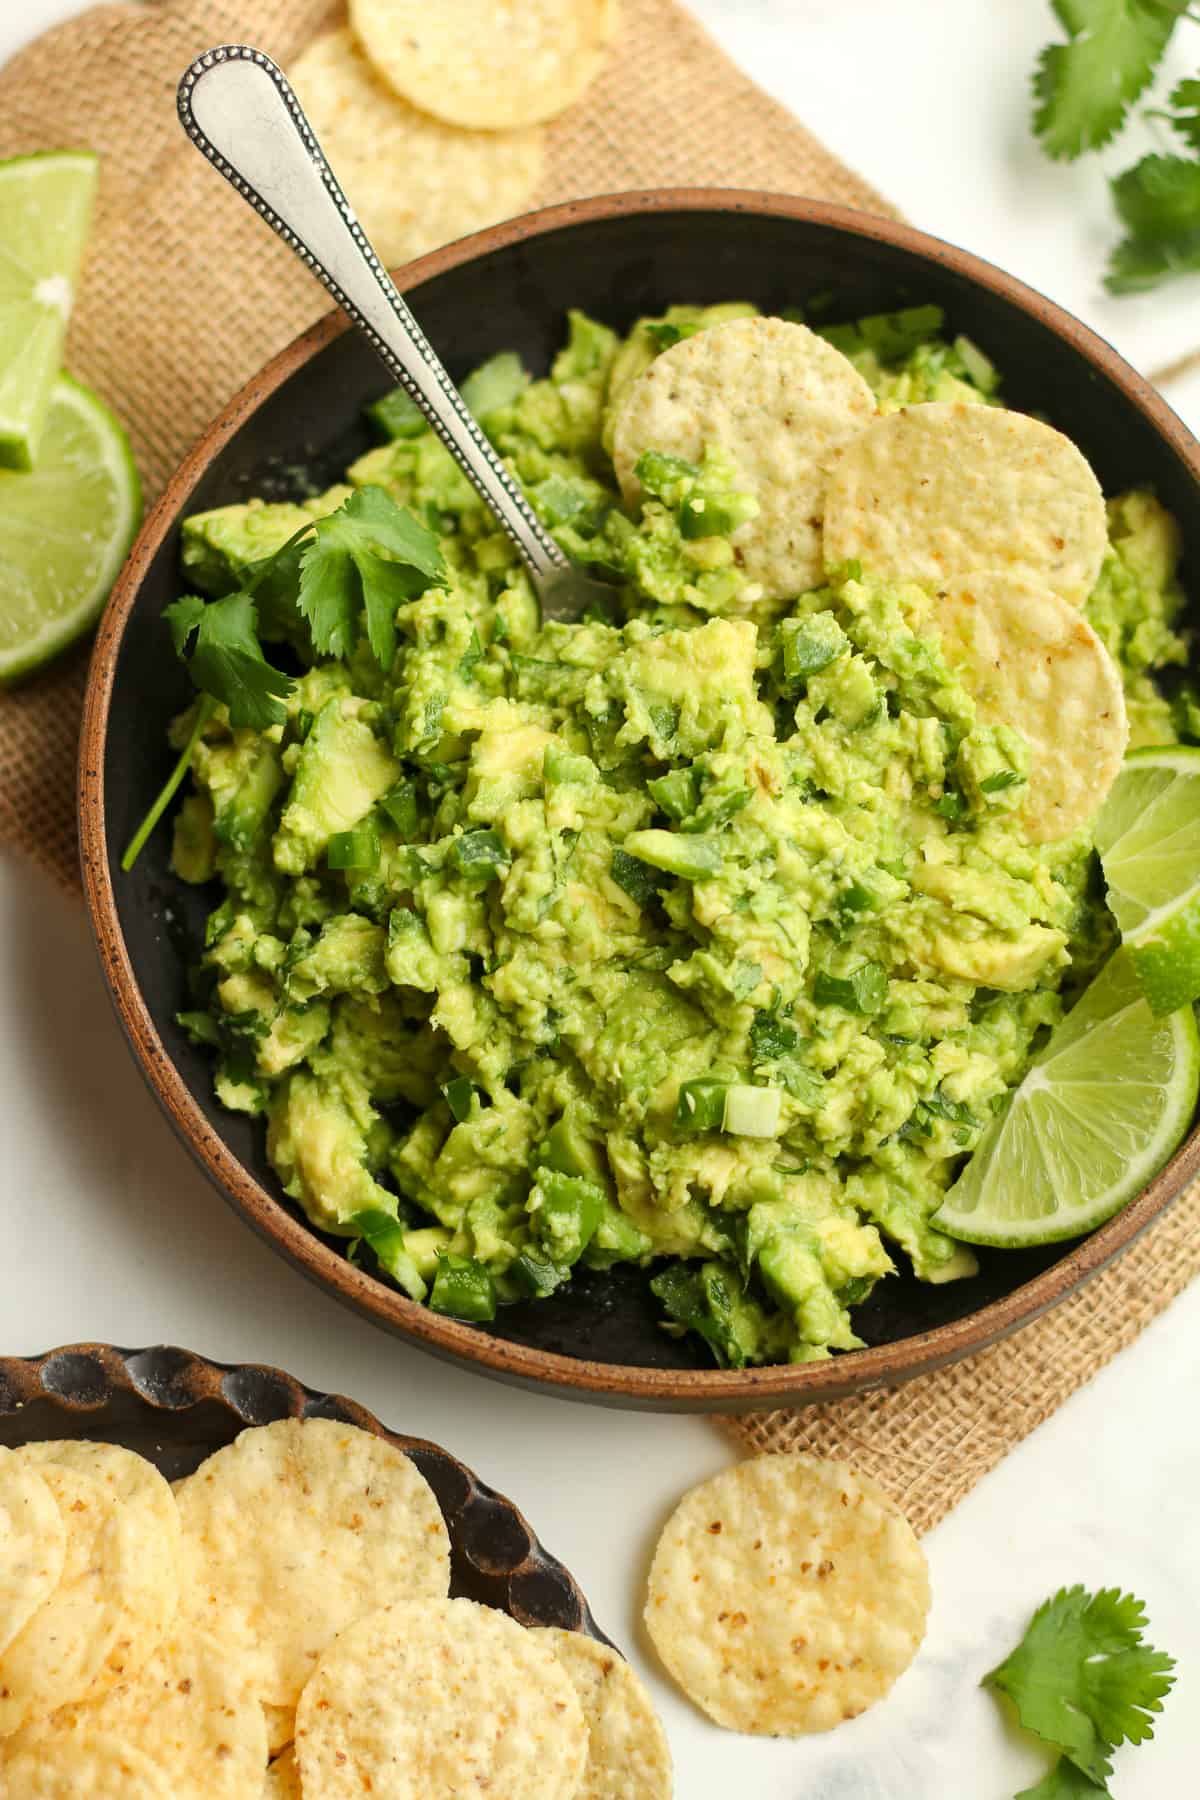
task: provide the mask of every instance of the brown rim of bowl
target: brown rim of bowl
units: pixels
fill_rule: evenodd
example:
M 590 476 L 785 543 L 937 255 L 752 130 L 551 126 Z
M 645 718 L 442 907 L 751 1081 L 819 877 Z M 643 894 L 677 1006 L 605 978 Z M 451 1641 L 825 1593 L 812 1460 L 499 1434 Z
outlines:
M 1173 1202 L 1200 1169 L 1200 1130 L 1194 1130 L 1165 1169 L 1124 1209 L 1054 1265 L 999 1300 L 960 1320 L 896 1342 L 805 1366 L 776 1365 L 750 1370 L 667 1370 L 588 1361 L 504 1341 L 427 1310 L 344 1260 L 247 1172 L 209 1125 L 165 1050 L 138 988 L 119 923 L 106 847 L 103 773 L 112 685 L 122 636 L 149 563 L 208 465 L 260 403 L 349 325 L 334 311 L 294 340 L 239 391 L 184 460 L 143 525 L 100 623 L 89 672 L 81 730 L 78 792 L 82 875 L 89 913 L 111 999 L 144 1074 L 179 1135 L 256 1231 L 311 1278 L 328 1287 L 356 1310 L 432 1351 L 481 1366 L 501 1377 L 603 1395 L 645 1407 L 683 1402 L 727 1411 L 820 1401 L 833 1393 L 895 1384 L 979 1350 L 1037 1317 L 1115 1258 Z M 1200 480 L 1200 446 L 1159 395 L 1098 335 L 1036 291 L 975 256 L 899 222 L 837 205 L 754 190 L 683 188 L 622 193 L 560 204 L 477 233 L 406 265 L 402 284 L 406 292 L 480 255 L 577 223 L 652 212 L 735 211 L 822 224 L 904 250 L 941 264 L 1038 318 L 1118 387 Z

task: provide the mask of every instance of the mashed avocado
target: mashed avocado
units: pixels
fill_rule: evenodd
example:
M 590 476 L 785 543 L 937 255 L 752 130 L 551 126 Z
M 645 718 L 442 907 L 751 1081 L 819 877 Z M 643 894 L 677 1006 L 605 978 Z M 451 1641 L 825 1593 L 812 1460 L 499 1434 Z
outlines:
M 315 1226 L 348 1239 L 413 1297 L 473 1320 L 568 1283 L 576 1266 L 649 1265 L 666 1320 L 702 1334 L 722 1364 L 809 1359 L 856 1346 L 852 1309 L 902 1259 L 931 1283 L 971 1273 L 973 1256 L 928 1223 L 965 1157 L 1111 939 L 1088 838 L 1029 844 L 1014 812 L 1030 767 L 1018 733 L 978 721 L 972 696 L 943 660 L 926 593 L 842 567 L 819 589 L 770 606 L 741 573 L 729 536 L 757 505 L 715 449 L 698 466 L 650 454 L 637 467 L 646 502 L 636 518 L 621 507 L 606 449 L 614 401 L 663 347 L 748 307 L 677 307 L 619 337 L 578 313 L 549 379 L 531 382 L 510 355 L 476 372 L 467 395 L 563 547 L 614 583 L 609 616 L 545 625 L 515 553 L 438 442 L 396 396 L 372 410 L 389 438 L 350 466 L 349 487 L 380 486 L 438 528 L 452 579 L 398 607 L 399 650 L 386 672 L 361 648 L 301 673 L 283 727 L 233 731 L 219 709 L 195 746 L 194 789 L 177 814 L 174 861 L 182 880 L 218 883 L 188 1027 L 215 1050 L 221 1101 L 265 1118 L 272 1165 Z M 1174 736 L 1153 671 L 1182 658 L 1174 523 L 1148 493 L 1110 503 L 1110 551 L 1087 613 L 1125 673 L 1136 742 Z M 935 308 L 830 331 L 889 407 L 951 397 L 998 405 L 996 372 L 972 344 L 943 342 Z M 217 595 L 347 489 L 295 505 L 249 502 L 186 520 L 182 560 L 191 585 Z

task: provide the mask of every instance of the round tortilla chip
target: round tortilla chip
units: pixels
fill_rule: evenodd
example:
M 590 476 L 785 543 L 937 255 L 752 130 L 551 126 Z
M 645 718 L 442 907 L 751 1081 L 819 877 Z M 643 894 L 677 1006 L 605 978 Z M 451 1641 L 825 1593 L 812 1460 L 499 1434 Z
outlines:
M 718 1723 L 734 1731 L 793 1737 L 829 1729 L 879 1701 L 913 1659 L 924 1633 L 930 1595 L 925 1555 L 902 1513 L 875 1483 L 842 1464 L 796 1453 L 766 1454 L 735 1466 L 686 1494 L 658 1542 L 649 1579 L 644 1621 L 663 1662 L 687 1695 Z
M 460 127 L 498 131 L 534 125 L 558 115 L 576 100 L 600 69 L 617 24 L 617 0 L 521 0 L 499 5 L 483 0 L 350 0 L 350 22 L 367 56 L 395 92 L 433 117 Z
M 983 723 L 1003 723 L 1022 733 L 1031 748 L 1032 762 L 1028 786 L 1017 816 L 1033 842 L 1057 841 L 1088 821 L 1100 808 L 1120 769 L 1129 735 L 1121 671 L 1087 620 L 1064 597 L 1041 585 L 1009 575 L 991 573 L 951 583 L 936 595 L 934 614 L 947 661 L 964 675 Z
M 884 579 L 909 579 L 934 592 L 954 580 L 984 571 L 1001 571 L 1043 583 L 1080 607 L 1095 584 L 1108 545 L 1104 498 L 1093 470 L 1070 439 L 1037 419 L 1009 410 L 958 402 L 934 402 L 905 408 L 879 419 L 839 452 L 831 470 L 826 503 L 824 543 L 826 565 L 831 568 L 856 559 L 868 573 Z
M 185 1571 L 183 1613 L 237 1645 L 247 1680 L 260 1702 L 293 1707 L 321 1652 L 342 1629 L 387 1598 L 443 1597 L 449 1588 L 449 1540 L 437 1499 L 410 1459 L 382 1438 L 334 1420 L 289 1418 L 243 1432 L 236 1441 L 209 1458 L 175 1493 L 184 1528 Z
M 646 1687 L 626 1660 L 608 1646 L 580 1633 L 551 1627 L 538 1629 L 535 1634 L 550 1645 L 574 1687 L 587 1724 L 589 1744 L 587 1762 L 575 1800 L 670 1800 L 673 1793 L 672 1762 L 665 1732 Z
M 262 1792 L 262 1800 L 303 1800 L 303 1792 L 300 1781 L 300 1775 L 293 1746 L 289 1746 L 268 1766 Z
M 634 467 L 645 450 L 656 450 L 699 462 L 707 446 L 722 446 L 759 502 L 759 513 L 731 534 L 735 556 L 751 583 L 759 583 L 767 599 L 789 598 L 820 584 L 824 570 L 821 529 L 829 464 L 834 452 L 864 430 L 876 416 L 876 401 L 867 383 L 841 353 L 804 326 L 774 317 L 733 320 L 701 331 L 666 350 L 632 384 L 613 430 L 613 462 L 626 501 L 636 500 L 640 490 Z
M 322 35 L 300 57 L 288 72 L 296 93 L 365 232 L 383 263 L 395 267 L 467 233 L 520 212 L 540 179 L 543 163 L 542 140 L 538 131 L 513 133 L 501 140 L 488 132 L 464 131 L 427 116 L 396 95 L 375 72 L 347 29 Z
M 0 1447 L 0 1654 L 59 1585 L 64 1565 L 66 1529 L 53 1493 L 40 1475 L 9 1450 Z
M 241 1668 L 223 1640 L 186 1628 L 171 1635 L 135 1677 L 121 1683 L 93 1705 L 63 1707 L 51 1718 L 21 1734 L 10 1746 L 10 1754 L 39 1756 L 53 1766 L 65 1766 L 91 1736 L 101 1731 L 149 1760 L 162 1777 L 171 1800 L 245 1800 L 259 1793 L 267 1760 L 266 1732 L 261 1709 L 247 1691 Z M 125 1800 L 119 1787 L 104 1800 Z
M 5 1757 L 0 1748 L 0 1794 L 19 1800 L 176 1800 L 166 1779 L 149 1758 L 110 1733 L 85 1730 L 65 1744 L 57 1735 L 40 1744 L 35 1734 Z
M 386 1793 L 388 1800 L 462 1800 L 475 1793 L 493 1800 L 573 1800 L 588 1756 L 587 1727 L 572 1684 L 548 1646 L 504 1614 L 465 1599 L 399 1603 L 368 1616 L 346 1630 L 325 1653 L 303 1693 L 297 1713 L 296 1750 L 303 1790 L 328 1800 L 360 1800 L 363 1793 Z
M 171 1544 L 145 1531 L 145 1519 L 137 1507 L 124 1506 L 111 1487 L 81 1470 L 46 1461 L 38 1470 L 55 1498 L 66 1529 L 65 1559 L 60 1584 L 0 1656 L 0 1738 L 68 1703 L 98 1698 L 152 1653 L 178 1600 L 178 1570 Z

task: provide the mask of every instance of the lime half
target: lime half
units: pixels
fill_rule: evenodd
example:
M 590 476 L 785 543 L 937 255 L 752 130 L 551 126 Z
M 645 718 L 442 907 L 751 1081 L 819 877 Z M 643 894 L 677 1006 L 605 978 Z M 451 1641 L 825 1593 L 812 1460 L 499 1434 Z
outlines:
M 1126 952 L 1118 950 L 1052 1035 L 1046 1048 L 986 1133 L 932 1222 L 951 1236 L 968 1242 L 1013 1247 L 1036 1246 L 1087 1233 L 1108 1218 L 1139 1191 L 1164 1164 L 1190 1126 L 1200 1088 L 1200 1036 L 1190 1007 L 1164 1018 L 1151 1013 Z
M 1149 1003 L 1156 1014 L 1168 1014 L 1200 997 L 1200 749 L 1176 746 L 1131 752 L 1098 817 L 1095 836 L 1105 878 L 1108 901 Z
M 89 153 L 53 152 L 0 162 L 0 466 L 27 469 L 33 466 L 40 448 L 53 386 L 62 362 L 66 328 L 91 217 L 98 172 L 97 158 Z
M 0 682 L 9 681 L 42 665 L 87 629 L 98 616 L 135 533 L 141 514 L 140 484 L 124 431 L 106 407 L 83 385 L 61 375 L 53 388 L 37 468 L 27 473 L 0 469 Z

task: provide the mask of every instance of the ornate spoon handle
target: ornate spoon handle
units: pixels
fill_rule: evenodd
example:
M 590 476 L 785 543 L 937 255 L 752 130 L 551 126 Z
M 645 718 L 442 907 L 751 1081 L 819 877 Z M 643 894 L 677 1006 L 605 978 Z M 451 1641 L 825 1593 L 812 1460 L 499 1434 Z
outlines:
M 266 54 L 247 45 L 217 46 L 191 64 L 178 87 L 178 111 L 185 131 L 203 154 L 298 255 L 369 338 L 376 351 L 423 413 L 515 543 L 540 589 L 571 566 L 529 506 L 518 485 L 487 440 L 371 246 L 346 199 L 284 74 Z

